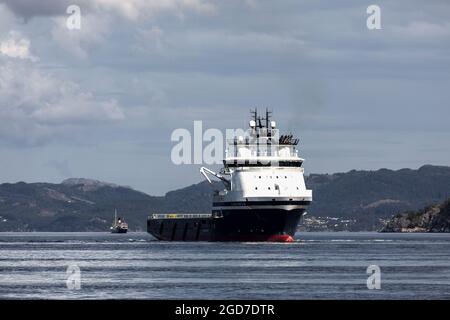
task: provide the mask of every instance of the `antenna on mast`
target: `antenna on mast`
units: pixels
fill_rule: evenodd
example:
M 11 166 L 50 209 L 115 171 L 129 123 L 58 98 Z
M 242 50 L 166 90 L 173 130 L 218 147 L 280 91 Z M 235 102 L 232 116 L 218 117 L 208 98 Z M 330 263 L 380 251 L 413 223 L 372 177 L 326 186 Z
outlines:
M 267 109 L 269 108 L 266 108 L 265 117 L 259 119 L 264 120 L 265 120 L 265 127 L 269 129 L 270 127 L 270 119 L 272 112 Z
M 266 127 L 269 128 L 270 128 L 270 118 L 272 114 L 272 112 L 267 109 L 269 108 L 266 108 L 266 119 L 265 117 L 266 123 Z
M 252 115 L 252 117 L 256 124 L 257 118 L 257 109 L 256 107 L 253 111 L 251 108 L 250 112 Z

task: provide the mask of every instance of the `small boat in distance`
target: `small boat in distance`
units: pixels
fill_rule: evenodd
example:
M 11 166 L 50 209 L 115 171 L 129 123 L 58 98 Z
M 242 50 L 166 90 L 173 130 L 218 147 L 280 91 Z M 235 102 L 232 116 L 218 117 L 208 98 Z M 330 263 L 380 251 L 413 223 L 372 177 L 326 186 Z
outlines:
M 110 227 L 111 233 L 127 233 L 128 229 L 128 225 L 121 217 L 117 217 L 117 210 L 115 210 L 114 220 L 112 226 Z

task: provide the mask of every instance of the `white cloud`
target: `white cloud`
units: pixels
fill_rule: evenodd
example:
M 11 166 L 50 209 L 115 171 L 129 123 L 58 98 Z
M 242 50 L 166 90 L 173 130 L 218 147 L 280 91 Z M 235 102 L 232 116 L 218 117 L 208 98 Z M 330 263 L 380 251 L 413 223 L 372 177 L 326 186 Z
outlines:
M 84 59 L 88 57 L 89 51 L 103 43 L 108 36 L 118 25 L 120 18 L 133 21 L 140 19 L 144 22 L 152 18 L 158 14 L 169 13 L 181 18 L 188 12 L 194 12 L 207 15 L 215 12 L 215 6 L 202 0 L 131 0 L 127 1 L 119 0 L 96 0 L 85 2 L 82 1 L 78 4 L 81 9 L 81 29 L 72 30 L 68 30 L 66 26 L 66 20 L 68 16 L 63 11 L 62 14 L 52 18 L 54 23 L 51 33 L 53 42 L 70 55 L 78 59 Z M 150 43 L 138 49 L 141 49 L 161 52 L 163 45 L 161 40 L 162 34 L 162 30 L 157 27 L 154 27 L 149 30 L 143 29 L 138 29 L 138 38 L 145 38 L 150 37 Z M 119 16 L 119 20 L 114 18 Z
M 86 126 L 112 122 L 125 118 L 123 111 L 115 99 L 99 99 L 91 92 L 84 90 L 74 82 L 62 79 L 54 74 L 42 71 L 33 61 L 6 57 L 0 60 L 0 137 L 4 141 L 12 141 L 16 143 L 24 143 L 28 145 L 35 145 L 56 138 L 64 133 L 67 127 L 79 129 Z
M 110 30 L 111 22 L 109 18 L 105 16 L 87 15 L 82 18 L 82 25 L 81 29 L 69 30 L 66 26 L 66 17 L 56 17 L 52 18 L 54 24 L 51 32 L 51 36 L 54 43 L 58 45 L 58 47 L 71 56 L 80 59 L 85 59 L 88 55 L 89 51 L 95 47 L 103 43 L 105 40 L 106 33 Z
M 30 40 L 26 38 L 21 37 L 20 33 L 15 31 L 11 31 L 6 39 L 0 40 L 0 53 L 11 58 L 28 59 L 33 61 L 37 61 L 37 58 L 31 54 L 30 49 Z
M 114 100 L 106 101 L 97 101 L 92 93 L 83 91 L 76 83 L 58 78 L 51 74 L 44 73 L 32 64 L 23 64 L 12 61 L 8 61 L 0 66 L 0 102 L 2 106 L 2 111 L 6 111 L 13 115 L 22 115 L 32 120 L 38 121 L 42 124 L 56 122 L 60 124 L 83 122 L 105 121 L 122 119 L 124 117 L 122 112 Z
M 126 1 L 120 0 L 96 0 L 92 1 L 88 1 L 90 6 L 97 12 L 101 12 L 105 10 L 111 10 L 129 19 L 134 20 L 139 19 L 137 18 L 152 16 L 161 13 L 173 13 L 178 16 L 182 16 L 186 12 L 194 12 L 202 14 L 210 14 L 214 13 L 216 9 L 215 5 L 210 2 L 202 0 L 130 0 Z
M 47 0 L 37 3 L 33 0 L 1 0 L 17 17 L 23 17 L 28 21 L 31 17 L 50 16 L 53 25 L 50 31 L 52 41 L 56 46 L 57 50 L 61 50 L 66 54 L 79 60 L 87 59 L 91 51 L 104 44 L 105 40 L 124 20 L 134 22 L 145 23 L 159 15 L 167 14 L 182 18 L 189 13 L 196 13 L 204 15 L 210 15 L 216 11 L 216 5 L 203 0 L 80 0 L 76 3 L 81 9 L 81 29 L 69 30 L 66 25 L 69 15 L 65 10 L 74 2 L 70 0 Z M 25 55 L 30 43 L 21 42 L 19 43 L 5 43 L 5 48 L 10 54 Z M 147 32 L 155 41 L 156 49 L 160 50 L 162 45 L 156 37 L 160 37 L 160 30 L 154 28 Z M 1 9 L 7 8 L 0 4 L 0 11 L 10 11 Z M 142 33 L 137 37 L 144 37 Z M 147 45 L 145 50 L 150 49 Z M 145 30 L 144 27 L 138 30 Z
M 177 15 L 182 15 L 187 11 L 196 12 L 202 14 L 209 14 L 214 13 L 216 9 L 215 5 L 207 1 L 201 0 L 108 0 L 79 0 L 75 2 L 81 9 L 82 14 L 87 13 L 95 13 L 99 14 L 107 11 L 116 13 L 128 19 L 135 20 L 141 17 L 146 17 L 165 12 L 173 13 Z M 69 5 L 74 4 L 72 0 L 42 0 L 38 2 L 34 0 L 0 0 L 8 5 L 9 8 L 17 15 L 27 18 L 46 15 L 59 16 L 66 16 L 65 10 Z

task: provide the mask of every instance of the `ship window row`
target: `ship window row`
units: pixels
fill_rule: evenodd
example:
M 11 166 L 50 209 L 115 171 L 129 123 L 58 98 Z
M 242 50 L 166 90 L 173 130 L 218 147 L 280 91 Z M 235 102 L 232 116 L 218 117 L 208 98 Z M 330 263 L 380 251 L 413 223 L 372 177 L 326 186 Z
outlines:
M 284 177 L 286 179 L 289 177 L 287 176 L 275 176 L 276 179 L 282 179 Z M 271 179 L 274 177 L 272 176 L 265 176 L 268 177 Z M 257 178 L 262 179 L 262 176 L 258 176 L 259 177 Z M 257 176 L 253 176 L 256 178 Z
M 281 190 L 278 188 L 280 187 L 276 185 L 275 188 L 275 190 Z M 271 187 L 267 187 L 268 190 L 271 190 Z M 255 190 L 258 190 L 258 187 L 255 187 Z M 299 190 L 299 188 L 297 185 L 296 189 Z
M 224 161 L 224 164 L 229 167 L 272 167 L 270 166 L 279 167 L 301 167 L 303 162 L 299 161 L 276 161 L 272 163 L 270 162 L 262 162 L 258 161 L 255 163 L 246 160 L 244 161 Z

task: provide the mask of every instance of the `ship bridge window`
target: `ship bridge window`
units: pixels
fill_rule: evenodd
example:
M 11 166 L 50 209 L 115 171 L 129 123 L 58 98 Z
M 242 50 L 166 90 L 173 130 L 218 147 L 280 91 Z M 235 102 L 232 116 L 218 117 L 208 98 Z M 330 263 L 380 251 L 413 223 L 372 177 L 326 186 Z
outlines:
M 279 161 L 279 166 L 282 167 L 300 167 L 302 166 L 302 162 L 300 161 Z
M 279 161 L 269 162 L 263 161 L 265 162 L 257 161 L 256 163 L 248 161 L 249 160 L 241 161 L 236 160 L 232 161 L 224 161 L 224 165 L 227 167 L 272 167 L 270 166 L 279 167 L 301 167 L 303 162 L 299 161 Z

